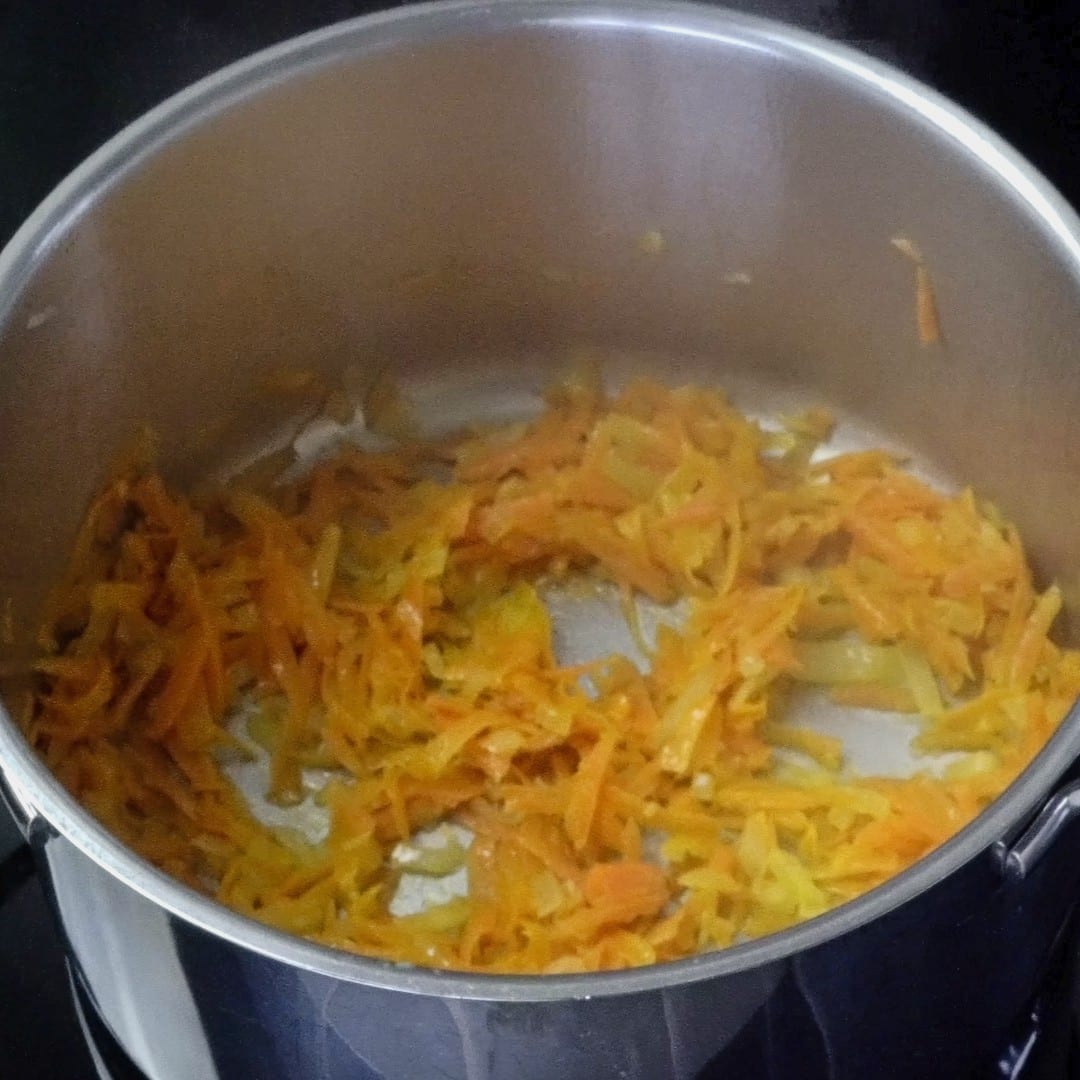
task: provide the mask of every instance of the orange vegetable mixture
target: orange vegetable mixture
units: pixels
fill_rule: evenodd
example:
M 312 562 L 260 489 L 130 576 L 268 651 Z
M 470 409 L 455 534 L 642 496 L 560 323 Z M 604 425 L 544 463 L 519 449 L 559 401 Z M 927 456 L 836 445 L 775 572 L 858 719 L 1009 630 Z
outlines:
M 1056 587 L 1037 594 L 1016 531 L 967 491 L 953 497 L 932 491 L 885 452 L 815 455 L 832 422 L 813 411 L 766 431 L 711 390 L 634 381 L 612 398 L 583 376 L 557 386 L 534 421 L 376 452 L 348 446 L 297 480 L 256 493 L 233 485 L 199 498 L 172 493 L 152 470 L 120 474 L 89 508 L 66 579 L 51 600 L 27 732 L 62 782 L 127 844 L 169 873 L 253 918 L 339 948 L 418 965 L 492 972 L 571 972 L 652 964 L 765 934 L 817 915 L 885 881 L 951 836 L 1001 791 L 1044 744 L 1080 691 L 1080 657 L 1047 637 L 1061 601 Z M 960 752 L 940 777 L 928 770 L 906 779 L 851 776 L 838 741 L 791 721 L 791 698 L 829 692 L 837 704 L 907 712 L 918 725 L 917 750 Z M 680 608 L 658 631 L 643 671 L 623 655 L 565 667 L 556 657 L 545 589 L 587 590 L 587 581 L 612 583 L 635 630 L 638 599 Z M 448 821 L 473 838 L 417 857 L 420 873 L 467 869 L 467 894 L 405 916 L 390 911 L 403 866 L 397 845 Z M 229 767 L 263 747 L 271 752 L 270 799 L 285 806 L 311 797 L 327 810 L 330 834 L 320 842 L 258 822 L 229 778 Z

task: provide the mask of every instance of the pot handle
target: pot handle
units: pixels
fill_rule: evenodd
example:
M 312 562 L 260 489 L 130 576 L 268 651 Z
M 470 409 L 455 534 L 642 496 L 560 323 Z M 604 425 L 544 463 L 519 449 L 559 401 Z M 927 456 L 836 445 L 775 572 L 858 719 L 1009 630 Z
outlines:
M 19 789 L 17 785 L 4 770 L 0 768 L 0 806 L 6 807 L 20 832 L 25 840 L 29 840 L 35 823 L 42 817 L 33 805 Z
M 1009 881 L 1016 882 L 1023 880 L 1052 846 L 1062 830 L 1080 814 L 1080 779 L 1070 783 L 1052 795 L 1032 822 L 1013 844 L 998 840 L 994 847 L 994 853 L 1003 876 Z

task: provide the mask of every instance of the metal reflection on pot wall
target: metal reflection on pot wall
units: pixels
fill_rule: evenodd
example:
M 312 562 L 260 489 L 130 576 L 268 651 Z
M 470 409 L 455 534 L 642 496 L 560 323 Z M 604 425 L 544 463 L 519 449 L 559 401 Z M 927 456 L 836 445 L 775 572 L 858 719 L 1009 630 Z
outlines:
M 911 902 L 816 948 L 715 979 L 672 984 L 645 992 L 549 1001 L 503 1000 L 399 992 L 326 976 L 234 945 L 180 918 L 128 887 L 58 836 L 42 849 L 72 951 L 92 1000 L 132 1058 L 151 1078 L 222 1078 L 306 1075 L 316 1080 L 344 1077 L 408 1080 L 425 1074 L 472 1080 L 621 1077 L 678 1078 L 713 1074 L 821 1077 L 966 1075 L 995 1036 L 1016 1017 L 1044 972 L 1049 943 L 1074 905 L 1080 871 L 1066 851 L 1078 832 L 1074 828 L 1023 889 L 1003 883 L 993 858 L 986 854 Z M 466 989 L 482 995 L 485 979 Z
M 282 439 L 291 418 L 250 393 L 260 373 L 289 362 L 333 375 L 353 356 L 388 356 L 412 382 L 543 380 L 562 346 L 581 342 L 672 357 L 709 356 L 714 381 L 771 384 L 836 406 L 996 498 L 1020 525 L 1043 572 L 1064 575 L 1080 550 L 1080 517 L 1067 513 L 1080 471 L 1080 445 L 1064 437 L 1080 407 L 1071 346 L 1080 330 L 1080 232 L 1070 211 L 1026 165 L 946 102 L 886 69 L 809 36 L 740 16 L 665 3 L 506 2 L 416 8 L 332 28 L 244 63 L 186 92 L 118 137 L 52 196 L 1 256 L 0 498 L 12 511 L 0 553 L 0 592 L 13 595 L 25 624 L 54 572 L 86 499 L 139 422 L 157 427 L 171 475 L 188 480 Z M 1024 1003 L 1076 898 L 1077 874 L 1064 854 L 1073 826 L 1020 883 L 1004 883 L 992 847 L 1030 818 L 1076 757 L 1078 720 L 1072 716 L 1028 772 L 962 835 L 882 889 L 792 931 L 677 964 L 609 975 L 510 978 L 414 971 L 330 951 L 254 924 L 183 888 L 126 852 L 57 786 L 7 719 L 0 723 L 0 761 L 26 811 L 74 960 L 105 1023 L 148 1075 L 164 1078 L 286 1075 L 407 1077 L 429 1069 L 460 1077 L 626 1075 L 687 1078 L 704 1069 L 836 1076 L 957 1076 Z M 949 349 L 924 351 L 913 332 L 910 270 L 888 248 L 898 231 L 914 237 L 933 266 Z M 647 229 L 663 232 L 663 255 L 644 259 L 636 241 Z
M 611 1075 L 659 1077 L 695 1076 L 723 1046 L 735 1039 L 766 1003 L 783 993 L 784 965 L 778 962 L 734 976 L 717 996 L 697 984 L 644 995 L 583 997 L 551 1002 L 498 1002 L 398 993 L 337 979 L 242 950 L 175 917 L 90 861 L 62 837 L 54 837 L 42 848 L 59 912 L 82 979 L 93 1001 L 133 1060 L 151 1077 L 311 1076 L 315 1080 L 346 1075 L 405 1080 L 425 1075 L 483 1078 L 595 1077 L 598 1064 Z

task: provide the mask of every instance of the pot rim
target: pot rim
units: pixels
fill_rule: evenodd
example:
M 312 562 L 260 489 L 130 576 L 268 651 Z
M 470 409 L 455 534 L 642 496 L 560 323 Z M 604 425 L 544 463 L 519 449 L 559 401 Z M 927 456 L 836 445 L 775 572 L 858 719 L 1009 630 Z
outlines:
M 336 23 L 253 54 L 194 83 L 140 117 L 97 150 L 50 193 L 0 253 L 0 328 L 4 327 L 25 285 L 74 223 L 131 169 L 205 119 L 266 89 L 348 57 L 470 33 L 503 33 L 526 28 L 590 27 L 689 36 L 801 60 L 922 121 L 956 145 L 1010 195 L 1080 282 L 1080 219 L 1048 181 L 1002 139 L 956 104 L 891 66 L 809 32 L 729 10 L 669 0 L 456 0 L 414 5 Z M 179 918 L 225 940 L 301 969 L 368 986 L 439 997 L 499 1001 L 558 1001 L 660 990 L 758 968 L 851 932 L 920 894 L 990 848 L 1030 815 L 1080 752 L 1080 710 L 1074 707 L 1034 761 L 982 814 L 938 849 L 881 886 L 814 919 L 754 941 L 668 963 L 621 971 L 575 975 L 517 976 L 435 971 L 346 953 L 261 924 L 193 890 L 146 862 L 114 837 L 57 782 L 0 705 L 0 769 L 47 835 L 60 834 L 112 875 Z M 40 828 L 30 828 L 35 843 L 41 842 Z

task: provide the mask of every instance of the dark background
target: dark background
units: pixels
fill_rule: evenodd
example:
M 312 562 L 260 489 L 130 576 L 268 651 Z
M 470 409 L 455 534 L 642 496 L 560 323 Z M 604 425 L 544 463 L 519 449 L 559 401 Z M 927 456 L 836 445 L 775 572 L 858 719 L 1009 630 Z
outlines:
M 46 193 L 83 158 L 145 110 L 196 79 L 255 50 L 328 23 L 393 4 L 349 0 L 0 0 L 0 244 L 4 243 Z M 1075 206 L 1080 204 L 1080 0 L 1042 5 L 1002 0 L 729 0 L 728 6 L 783 19 L 845 41 L 892 62 L 949 95 L 1000 132 L 1049 177 Z M 78 1080 L 93 1075 L 71 1008 L 58 940 L 47 917 L 39 885 L 26 877 L 27 861 L 18 854 L 0 863 L 0 1076 Z M 0 813 L 0 860 L 13 842 Z

